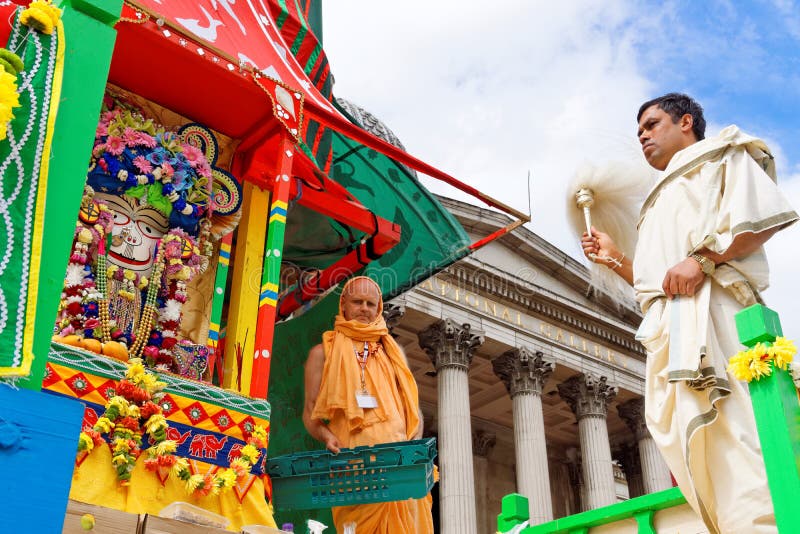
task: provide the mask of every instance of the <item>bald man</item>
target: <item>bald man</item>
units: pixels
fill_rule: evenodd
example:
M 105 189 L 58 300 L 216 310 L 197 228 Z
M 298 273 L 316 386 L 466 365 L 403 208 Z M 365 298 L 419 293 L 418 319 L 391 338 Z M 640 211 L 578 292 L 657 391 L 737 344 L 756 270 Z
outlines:
M 380 287 L 367 276 L 350 279 L 343 289 L 333 331 L 323 333 L 322 342 L 311 349 L 305 367 L 305 398 L 303 422 L 310 435 L 323 443 L 334 454 L 342 448 L 397 442 L 421 438 L 422 430 L 417 387 L 402 350 L 389 333 L 382 315 L 383 305 Z M 333 508 L 333 516 L 337 531 L 342 532 L 346 523 L 355 523 L 358 533 L 390 534 L 395 533 L 433 533 L 429 496 L 424 499 Z

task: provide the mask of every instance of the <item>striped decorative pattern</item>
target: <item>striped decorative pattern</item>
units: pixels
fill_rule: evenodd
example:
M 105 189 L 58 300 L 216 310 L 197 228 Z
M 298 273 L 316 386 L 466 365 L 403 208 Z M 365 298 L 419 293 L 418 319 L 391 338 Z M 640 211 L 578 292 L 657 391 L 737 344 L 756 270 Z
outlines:
M 218 407 L 213 413 L 223 408 L 229 411 L 239 412 L 245 416 L 268 423 L 271 415 L 270 405 L 266 400 L 247 397 L 206 383 L 191 380 L 171 374 L 164 373 L 159 375 L 159 380 L 167 383 L 166 392 L 174 397 L 189 399 Z M 48 363 L 83 373 L 86 377 L 91 376 L 115 381 L 123 378 L 128 366 L 120 361 L 81 350 L 74 347 L 52 343 Z M 45 385 L 53 378 L 45 377 Z M 97 397 L 94 402 L 102 402 Z
M 45 200 L 53 125 L 56 115 L 63 60 L 56 52 L 63 51 L 63 28 L 60 24 L 51 36 L 23 27 L 15 17 L 8 46 L 26 60 L 26 64 L 17 81 L 20 107 L 14 111 L 15 119 L 8 123 L 7 137 L 0 145 L 0 259 L 0 347 L 0 376 L 28 376 L 34 359 L 33 342 L 38 296 L 40 267 L 42 263 L 43 231 L 45 212 Z M 51 109 L 51 100 L 56 103 Z
M 250 395 L 260 398 L 266 398 L 268 389 L 275 321 L 286 226 L 287 203 L 291 188 L 291 183 L 293 152 L 291 140 L 288 136 L 283 138 L 279 173 L 275 178 L 269 215 L 266 248 L 264 256 L 262 281 L 258 312 L 249 390 Z
M 217 352 L 220 339 L 220 323 L 223 309 L 224 293 L 227 282 L 231 251 L 233 232 L 231 232 L 222 237 L 220 244 L 217 269 L 214 285 L 214 293 L 209 327 L 208 340 L 208 346 L 211 350 L 215 361 L 218 356 Z M 209 366 L 213 375 L 213 366 L 209 365 Z
M 323 96 L 330 99 L 333 82 L 327 57 L 319 40 L 308 23 L 310 1 L 304 0 L 270 0 L 268 3 L 271 14 L 280 32 L 283 39 L 308 77 Z
M 309 23 L 311 0 L 269 0 L 268 4 L 271 15 L 284 41 L 306 75 L 323 97 L 332 100 L 333 77 L 327 57 L 320 41 Z M 332 158 L 332 141 L 330 131 L 313 120 L 307 120 L 304 141 L 309 148 L 319 168 L 329 173 Z

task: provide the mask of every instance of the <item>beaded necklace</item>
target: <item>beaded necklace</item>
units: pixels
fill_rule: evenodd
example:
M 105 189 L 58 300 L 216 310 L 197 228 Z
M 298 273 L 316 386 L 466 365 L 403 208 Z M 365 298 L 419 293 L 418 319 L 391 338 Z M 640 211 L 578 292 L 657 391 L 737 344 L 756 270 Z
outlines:
M 367 393 L 365 377 L 365 371 L 368 359 L 372 355 L 374 358 L 381 346 L 380 342 L 375 342 L 374 348 L 370 348 L 370 344 L 368 341 L 364 341 L 363 348 L 363 352 L 360 353 L 358 349 L 353 348 L 356 358 L 360 368 L 361 388 L 362 393 Z
M 165 249 L 163 238 L 156 247 L 158 251 L 154 263 L 154 268 L 150 283 L 148 285 L 144 308 L 141 315 L 135 339 L 130 353 L 132 357 L 137 358 L 141 356 L 141 352 L 143 348 L 155 321 L 158 311 L 156 304 L 157 293 L 164 268 L 163 258 Z

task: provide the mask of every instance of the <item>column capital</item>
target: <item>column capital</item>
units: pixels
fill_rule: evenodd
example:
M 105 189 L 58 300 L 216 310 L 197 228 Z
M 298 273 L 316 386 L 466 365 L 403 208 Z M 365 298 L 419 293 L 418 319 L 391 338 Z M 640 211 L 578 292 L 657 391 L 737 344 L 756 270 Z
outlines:
M 405 307 L 403 304 L 390 302 L 384 302 L 383 316 L 388 329 L 390 333 L 400 322 L 405 314 Z
M 541 351 L 532 352 L 525 347 L 519 347 L 508 351 L 492 361 L 494 373 L 500 378 L 512 398 L 519 394 L 530 394 L 541 395 L 545 384 L 554 369 L 555 365 L 553 361 L 546 359 Z
M 473 430 L 472 435 L 473 454 L 482 457 L 487 457 L 490 451 L 496 443 L 496 433 L 479 430 Z
M 595 375 L 591 373 L 586 373 L 573 376 L 557 386 L 559 394 L 568 404 L 578 420 L 590 416 L 606 418 L 608 404 L 618 392 L 618 388 L 608 383 L 607 377 Z
M 467 371 L 472 360 L 476 348 L 483 343 L 484 339 L 482 333 L 472 332 L 470 324 L 466 323 L 460 325 L 448 318 L 438 321 L 418 334 L 419 344 L 426 352 L 437 370 L 448 367 L 454 367 Z
M 618 414 L 629 427 L 634 434 L 636 440 L 639 441 L 648 437 L 649 432 L 646 426 L 644 414 L 644 398 L 636 398 L 617 406 Z

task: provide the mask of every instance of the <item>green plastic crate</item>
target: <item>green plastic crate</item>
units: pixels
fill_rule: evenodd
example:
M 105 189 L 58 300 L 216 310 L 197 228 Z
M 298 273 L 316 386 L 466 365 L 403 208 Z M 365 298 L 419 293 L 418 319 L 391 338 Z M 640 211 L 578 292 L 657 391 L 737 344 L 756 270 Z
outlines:
M 292 510 L 313 509 L 393 501 L 424 497 L 433 486 L 433 461 L 436 456 L 436 438 L 424 439 L 348 449 L 342 449 L 337 456 L 326 450 L 296 453 L 267 459 L 267 471 L 273 483 L 273 506 L 279 510 Z

